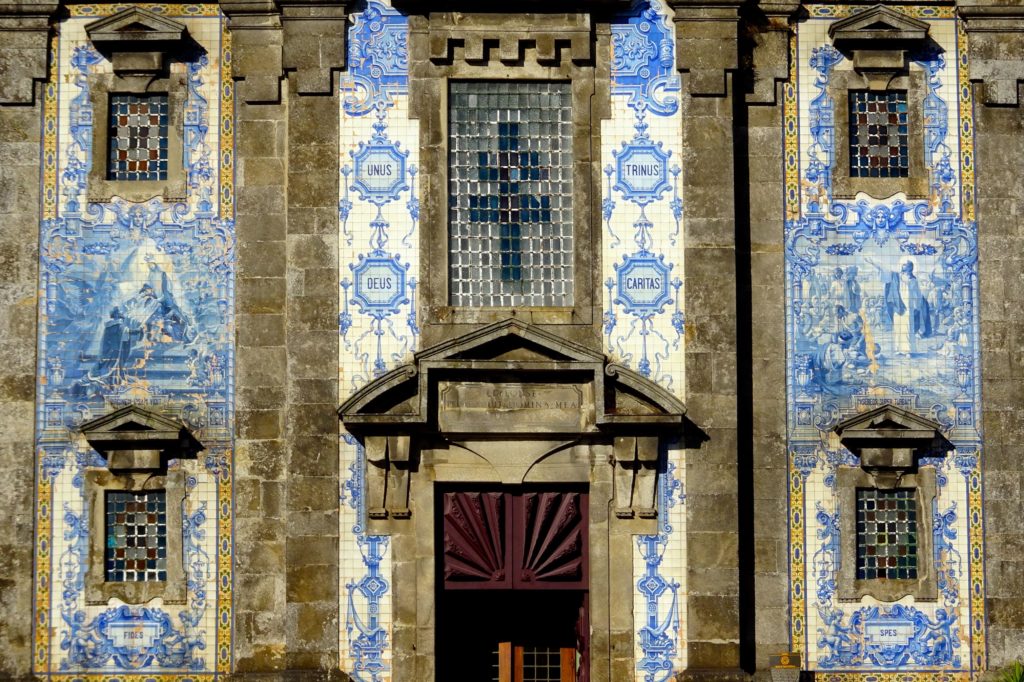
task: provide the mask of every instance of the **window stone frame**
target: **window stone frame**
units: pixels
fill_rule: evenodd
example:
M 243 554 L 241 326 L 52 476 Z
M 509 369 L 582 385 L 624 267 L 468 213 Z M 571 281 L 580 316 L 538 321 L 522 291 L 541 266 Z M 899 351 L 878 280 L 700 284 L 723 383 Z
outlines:
M 880 601 L 893 602 L 909 595 L 920 601 L 935 601 L 938 595 L 931 523 L 937 491 L 934 467 L 923 467 L 915 472 L 893 477 L 878 476 L 859 467 L 839 467 L 836 476 L 836 486 L 839 504 L 840 524 L 840 564 L 837 592 L 840 601 L 858 601 L 864 596 L 870 596 Z M 856 578 L 857 548 L 856 517 L 857 513 L 856 493 L 858 488 L 872 488 L 882 490 L 913 489 L 917 512 L 918 556 L 917 579 L 860 579 Z
M 937 579 L 932 532 L 937 486 L 937 476 L 934 465 L 920 466 L 921 457 L 946 456 L 955 446 L 941 434 L 941 424 L 896 405 L 888 404 L 846 418 L 833 427 L 842 444 L 859 459 L 859 466 L 841 466 L 837 468 L 835 489 L 838 505 L 840 542 L 837 577 L 837 596 L 840 601 L 858 601 L 865 595 L 884 602 L 894 602 L 908 595 L 920 601 L 934 601 L 938 599 Z M 857 579 L 856 493 L 858 488 L 872 488 L 882 490 L 913 489 L 918 519 L 918 570 L 916 579 Z
M 421 298 L 424 309 L 424 344 L 451 334 L 437 329 L 454 325 L 480 325 L 512 317 L 527 323 L 546 325 L 576 325 L 588 327 L 585 336 L 600 319 L 601 293 L 600 274 L 595 267 L 601 256 L 601 121 L 610 116 L 609 74 L 610 32 L 594 31 L 587 13 L 551 13 L 544 22 L 526 21 L 520 15 L 432 12 L 425 16 L 410 15 L 410 116 L 420 121 L 421 211 L 420 243 L 423 267 L 421 279 Z M 571 83 L 573 134 L 573 304 L 563 307 L 463 307 L 450 304 L 449 239 L 448 97 L 450 81 L 539 80 Z
M 163 78 L 151 79 L 146 75 L 89 74 L 89 91 L 93 114 L 92 163 L 89 171 L 87 196 L 89 202 L 109 202 L 115 195 L 135 203 L 158 197 L 166 201 L 182 201 L 186 195 L 186 181 L 183 160 L 183 133 L 186 86 L 184 73 L 172 73 Z M 167 178 L 160 180 L 109 180 L 109 139 L 110 97 L 115 94 L 144 95 L 166 94 L 168 99 L 168 147 Z
M 194 458 L 204 447 L 180 421 L 134 405 L 130 405 L 81 424 L 79 428 L 83 440 L 105 459 L 105 466 L 89 467 L 85 473 L 85 495 L 89 534 L 89 552 L 85 578 L 85 595 L 87 604 L 105 604 L 114 597 L 128 604 L 142 604 L 159 597 L 166 603 L 181 604 L 186 602 L 187 585 L 183 549 L 183 517 L 186 494 L 186 472 L 182 461 Z M 105 496 L 108 491 L 142 492 L 165 490 L 167 546 L 167 579 L 163 581 L 107 581 L 105 560 L 106 538 Z
M 929 176 L 924 160 L 925 130 L 923 116 L 924 101 L 927 94 L 925 74 L 917 67 L 912 67 L 909 73 L 893 78 L 884 89 L 873 88 L 869 79 L 853 71 L 835 71 L 829 85 L 829 94 L 835 104 L 834 132 L 835 158 L 833 172 L 833 196 L 839 199 L 853 199 L 860 191 L 876 199 L 884 199 L 900 192 L 905 193 L 909 199 L 927 199 L 929 192 Z M 849 99 L 850 92 L 862 90 L 881 92 L 906 91 L 908 107 L 909 172 L 907 177 L 853 177 L 850 173 L 850 122 Z
M 86 604 L 107 604 L 112 597 L 129 604 L 142 604 L 159 597 L 167 604 L 182 604 L 186 602 L 186 578 L 184 569 L 182 512 L 185 498 L 185 471 L 179 467 L 160 473 L 146 471 L 114 472 L 104 468 L 91 468 L 86 471 L 85 480 L 89 527 L 89 556 L 85 578 Z M 167 581 L 107 581 L 105 555 L 106 541 L 105 498 L 107 491 L 148 492 L 165 490 L 167 521 L 166 527 L 167 539 Z
M 116 196 L 139 203 L 158 196 L 169 202 L 185 200 L 186 196 L 186 175 L 183 163 L 184 151 L 184 114 L 187 97 L 187 85 L 182 63 L 196 56 L 201 49 L 188 35 L 185 25 L 139 7 L 131 7 L 113 15 L 88 24 L 85 29 L 91 42 L 111 63 L 111 73 L 89 73 L 87 78 L 92 116 L 91 160 L 87 186 L 87 202 L 106 203 Z M 147 95 L 166 94 L 168 98 L 168 166 L 166 180 L 109 180 L 109 138 L 110 98 L 112 94 Z

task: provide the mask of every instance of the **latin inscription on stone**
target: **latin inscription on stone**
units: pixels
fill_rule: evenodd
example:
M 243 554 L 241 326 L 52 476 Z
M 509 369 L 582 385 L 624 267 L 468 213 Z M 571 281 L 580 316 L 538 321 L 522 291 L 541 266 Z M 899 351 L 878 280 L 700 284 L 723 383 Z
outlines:
M 442 431 L 453 432 L 551 432 L 580 431 L 584 426 L 583 392 L 580 386 L 551 384 L 515 383 L 470 383 L 442 382 L 439 388 L 439 425 Z

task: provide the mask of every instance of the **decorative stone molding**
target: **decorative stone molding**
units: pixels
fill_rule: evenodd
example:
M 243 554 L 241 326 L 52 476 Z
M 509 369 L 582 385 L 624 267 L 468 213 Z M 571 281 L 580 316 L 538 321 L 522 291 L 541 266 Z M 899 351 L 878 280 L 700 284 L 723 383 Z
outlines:
M 645 518 L 655 518 L 657 514 L 656 505 L 656 476 L 659 457 L 659 439 L 655 437 L 623 436 L 614 439 L 615 474 L 615 515 L 620 518 L 631 518 L 635 515 Z
M 367 466 L 367 512 L 370 518 L 406 518 L 410 517 L 409 502 L 409 483 L 410 437 L 406 436 L 368 436 L 365 440 L 365 449 Z
M 676 57 L 678 70 L 689 75 L 686 80 L 687 88 L 692 96 L 725 97 L 729 90 L 729 73 L 738 70 L 738 35 L 739 13 L 744 0 L 668 0 L 669 7 L 673 10 L 676 29 Z
M 508 465 L 517 462 L 518 480 L 503 483 L 521 483 L 533 465 L 545 458 L 559 456 L 563 473 L 575 470 L 573 444 L 584 442 L 612 444 L 616 491 L 616 513 L 621 517 L 655 518 L 656 476 L 662 453 L 662 442 L 680 438 L 686 409 L 670 392 L 626 368 L 608 363 L 604 356 L 531 325 L 510 318 L 417 353 L 412 363 L 384 375 L 357 392 L 338 409 L 346 429 L 364 444 L 367 463 L 367 504 L 371 518 L 403 518 L 409 515 L 409 479 L 417 461 L 416 442 L 447 443 L 447 447 L 472 448 L 467 444 L 517 440 L 517 453 L 504 453 Z
M 344 68 L 346 62 L 347 12 L 348 0 L 278 0 L 280 6 L 283 30 L 283 69 L 295 72 L 297 92 L 303 95 L 328 95 L 332 93 L 333 74 Z
M 864 77 L 872 90 L 885 90 L 895 77 L 906 72 L 910 54 L 921 50 L 928 40 L 929 24 L 883 6 L 878 5 L 830 25 L 828 31 L 835 47 L 845 54 L 852 56 L 854 71 Z
M 238 82 L 237 95 L 247 103 L 274 103 L 280 101 L 280 82 L 288 70 L 296 73 L 298 94 L 332 94 L 333 74 L 345 66 L 347 28 L 346 23 L 349 0 L 223 0 L 220 5 L 229 21 L 229 27 L 234 36 L 233 75 Z
M 34 99 L 34 84 L 38 81 L 45 81 L 48 73 L 48 42 L 50 22 L 59 5 L 57 1 L 27 1 L 23 2 L 4 2 L 0 7 L 0 39 L 5 47 L 0 53 L 0 105 L 19 104 L 31 104 Z
M 775 104 L 777 100 L 777 84 L 788 80 L 790 68 L 790 38 L 792 31 L 792 23 L 800 6 L 798 0 L 788 2 L 762 2 L 751 8 L 744 16 L 746 26 L 751 29 L 755 43 L 752 55 L 752 90 L 746 95 L 746 102 L 753 104 Z
M 283 75 L 283 37 L 281 29 L 281 20 L 276 3 L 272 0 L 222 0 L 221 7 L 228 20 L 228 25 L 233 37 L 232 75 L 236 82 L 236 95 L 245 103 L 275 103 L 280 101 L 280 80 Z
M 1024 7 L 1019 4 L 998 4 L 989 0 L 962 0 L 957 7 L 969 37 L 968 46 L 970 53 L 970 74 L 972 81 L 979 83 L 978 99 L 986 105 L 1020 106 L 1019 88 L 1024 79 L 1024 61 L 1020 56 L 1024 51 Z
M 540 22 L 536 16 L 516 14 L 476 14 L 471 22 L 450 13 L 439 13 L 430 17 L 429 38 L 430 59 L 436 63 L 450 63 L 453 59 L 460 58 L 469 63 L 486 63 L 495 58 L 506 64 L 521 63 L 529 49 L 535 50 L 536 62 L 542 64 L 560 63 L 564 51 L 574 63 L 590 63 L 593 58 L 590 14 L 546 14 Z
M 551 1 L 535 0 L 519 3 L 518 12 L 496 13 L 482 9 L 479 3 L 456 0 L 397 0 L 394 5 L 407 13 L 423 15 L 426 19 L 430 60 L 439 64 L 447 64 L 459 59 L 473 64 L 485 64 L 493 59 L 507 64 L 522 63 L 529 50 L 534 52 L 537 64 L 557 64 L 567 57 L 577 64 L 593 63 L 594 25 L 613 12 L 628 10 L 630 0 L 557 0 Z

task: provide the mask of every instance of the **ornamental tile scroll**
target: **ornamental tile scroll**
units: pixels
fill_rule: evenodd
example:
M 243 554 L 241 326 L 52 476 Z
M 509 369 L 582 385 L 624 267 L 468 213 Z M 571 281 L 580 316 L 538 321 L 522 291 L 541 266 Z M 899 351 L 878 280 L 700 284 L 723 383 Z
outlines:
M 673 13 L 662 0 L 646 0 L 613 21 L 611 41 L 612 121 L 602 131 L 605 184 L 601 211 L 605 229 L 603 268 L 606 299 L 603 326 L 606 354 L 678 394 L 683 388 L 683 342 L 684 336 L 682 240 L 683 203 L 682 198 L 681 82 L 676 65 L 676 30 L 671 18 Z M 685 596 L 683 461 L 679 451 L 668 450 L 668 471 L 658 475 L 654 500 L 659 521 L 658 534 L 638 536 L 633 570 L 637 577 L 635 603 L 636 623 L 635 652 L 637 681 L 662 682 L 686 667 L 686 650 L 681 638 Z M 623 515 L 633 512 L 650 515 L 651 497 L 643 464 L 637 461 L 626 464 L 637 471 L 622 469 L 618 487 L 625 496 L 629 474 L 633 510 L 621 509 Z M 620 130 L 633 132 L 623 137 Z
M 340 197 L 338 215 L 341 227 L 340 260 L 348 274 L 340 280 L 341 307 L 338 320 L 341 340 L 339 388 L 342 397 L 386 372 L 418 347 L 419 331 L 416 314 L 419 202 L 416 182 L 419 138 L 408 116 L 408 18 L 383 1 L 369 0 L 362 11 L 354 14 L 348 32 L 348 65 L 340 80 Z M 365 533 L 370 505 L 375 513 L 403 514 L 401 499 L 369 500 L 376 482 L 366 480 L 368 460 L 384 454 L 383 467 L 370 465 L 371 474 L 391 477 L 392 492 L 408 482 L 406 470 L 392 463 L 386 446 L 370 453 L 349 434 L 342 432 L 341 448 L 343 479 L 341 486 L 341 592 L 346 595 L 339 643 L 342 669 L 361 682 L 383 682 L 391 679 L 390 538 Z

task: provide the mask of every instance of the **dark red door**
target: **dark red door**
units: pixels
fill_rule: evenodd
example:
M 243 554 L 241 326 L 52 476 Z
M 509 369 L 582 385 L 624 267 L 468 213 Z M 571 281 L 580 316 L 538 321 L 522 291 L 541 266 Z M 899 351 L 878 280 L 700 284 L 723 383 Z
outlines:
M 574 491 L 478 492 L 453 491 L 443 493 L 443 575 L 445 589 L 587 589 L 587 493 Z
M 586 608 L 588 581 L 588 496 L 584 490 L 510 488 L 484 491 L 450 490 L 439 495 L 439 535 L 438 666 L 443 680 L 445 675 L 501 682 L 586 682 L 589 665 L 588 654 L 589 625 Z

